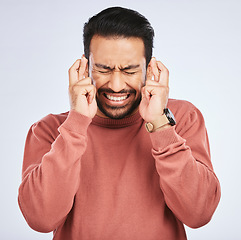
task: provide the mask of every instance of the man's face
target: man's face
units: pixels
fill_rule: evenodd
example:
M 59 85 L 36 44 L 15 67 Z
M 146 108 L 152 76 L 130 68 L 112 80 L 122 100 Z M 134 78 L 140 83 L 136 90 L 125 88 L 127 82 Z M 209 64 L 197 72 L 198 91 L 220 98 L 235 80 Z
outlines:
M 98 110 L 97 115 L 111 118 L 120 119 L 132 114 L 137 108 L 141 99 L 141 89 L 145 82 L 146 72 L 146 64 L 144 43 L 143 43 L 142 39 L 133 37 L 129 38 L 115 37 L 110 37 L 108 38 L 95 35 L 92 39 L 90 45 L 89 68 L 89 74 L 97 90 L 96 98 L 98 106 Z

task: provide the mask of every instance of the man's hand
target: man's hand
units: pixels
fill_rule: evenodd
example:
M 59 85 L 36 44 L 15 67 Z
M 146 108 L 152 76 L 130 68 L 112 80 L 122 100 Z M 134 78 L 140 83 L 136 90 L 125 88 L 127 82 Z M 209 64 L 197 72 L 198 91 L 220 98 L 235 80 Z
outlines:
M 94 117 L 97 111 L 97 106 L 95 98 L 96 90 L 95 86 L 91 83 L 91 79 L 88 75 L 87 64 L 88 60 L 83 56 L 81 60 L 79 59 L 75 62 L 69 70 L 69 92 L 71 109 L 72 109 L 87 117 L 92 118 Z
M 152 58 L 148 66 L 147 72 L 146 85 L 142 89 L 142 100 L 139 107 L 139 110 L 142 117 L 146 122 L 157 123 L 160 118 L 163 114 L 163 111 L 166 107 L 168 99 L 169 93 L 169 72 L 167 68 L 159 61 L 154 58 Z M 159 126 L 154 126 L 157 127 Z

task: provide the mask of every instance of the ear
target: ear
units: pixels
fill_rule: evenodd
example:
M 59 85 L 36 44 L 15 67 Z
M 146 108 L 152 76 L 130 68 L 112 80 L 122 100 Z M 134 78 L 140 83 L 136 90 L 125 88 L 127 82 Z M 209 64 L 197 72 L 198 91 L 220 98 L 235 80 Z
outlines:
M 85 78 L 89 77 L 89 69 L 88 71 L 89 68 L 87 63 L 86 68 L 84 74 Z
M 152 80 L 153 74 L 151 65 L 151 61 L 150 61 L 147 68 L 146 75 L 146 80 Z
M 86 65 L 86 70 L 85 68 L 84 76 L 85 78 L 89 77 L 89 60 Z M 82 56 L 85 57 L 84 53 Z M 87 58 L 87 60 L 88 60 L 88 59 Z

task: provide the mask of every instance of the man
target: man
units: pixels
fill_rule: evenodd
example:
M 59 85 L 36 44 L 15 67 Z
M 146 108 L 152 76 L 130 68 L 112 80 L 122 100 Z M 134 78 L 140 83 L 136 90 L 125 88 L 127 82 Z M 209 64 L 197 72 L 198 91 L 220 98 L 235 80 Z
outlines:
M 185 101 L 168 99 L 168 70 L 161 62 L 152 57 L 153 38 L 154 32 L 147 19 L 135 11 L 118 7 L 114 7 L 104 10 L 89 20 L 84 27 L 84 39 L 85 55 L 74 63 L 69 72 L 69 92 L 71 109 L 68 113 L 47 116 L 32 126 L 26 140 L 23 168 L 23 179 L 19 189 L 19 204 L 23 214 L 30 227 L 41 232 L 54 231 L 54 240 L 107 240 L 111 239 L 122 240 L 169 240 L 186 239 L 184 224 L 193 228 L 201 227 L 211 219 L 220 199 L 220 186 L 212 168 L 207 134 L 202 115 L 196 107 Z

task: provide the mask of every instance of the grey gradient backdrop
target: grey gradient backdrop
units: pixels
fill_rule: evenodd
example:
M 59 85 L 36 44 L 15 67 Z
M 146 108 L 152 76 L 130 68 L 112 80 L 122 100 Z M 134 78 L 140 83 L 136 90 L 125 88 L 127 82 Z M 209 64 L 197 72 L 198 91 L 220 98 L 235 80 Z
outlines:
M 30 125 L 49 113 L 58 113 L 68 111 L 69 103 L 67 90 L 68 86 L 68 68 L 83 54 L 82 37 L 82 30 L 84 22 L 91 16 L 104 8 L 117 5 L 136 9 L 146 16 L 152 24 L 156 32 L 154 55 L 168 67 L 170 72 L 170 97 L 189 100 L 201 110 L 205 118 L 210 140 L 213 165 L 222 185 L 222 198 L 219 206 L 211 222 L 206 226 L 195 230 L 187 228 L 188 239 L 195 240 L 235 240 L 240 239 L 240 198 L 241 169 L 240 144 L 240 122 L 241 112 L 239 106 L 241 102 L 240 93 L 240 80 L 241 2 L 232 0 L 188 1 L 177 0 L 135 1 L 120 0 L 116 1 L 47 0 L 0 0 L 0 78 L 1 82 L 0 91 L 1 116 L 0 121 L 1 145 L 1 156 L 0 181 L 1 185 L 0 224 L 0 239 L 7 240 L 26 240 L 51 239 L 52 234 L 37 233 L 29 228 L 21 214 L 17 204 L 17 193 L 21 178 L 21 172 L 22 160 L 25 138 Z

